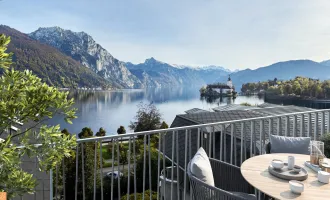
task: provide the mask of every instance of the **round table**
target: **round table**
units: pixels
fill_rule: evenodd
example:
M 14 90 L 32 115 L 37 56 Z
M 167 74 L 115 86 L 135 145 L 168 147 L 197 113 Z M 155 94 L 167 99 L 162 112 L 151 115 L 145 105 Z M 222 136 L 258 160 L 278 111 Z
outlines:
M 284 154 L 267 154 L 253 157 L 247 160 L 242 164 L 241 168 L 241 172 L 246 181 L 250 183 L 254 187 L 267 195 L 277 199 L 304 200 L 321 200 L 330 199 L 330 184 L 324 184 L 319 182 L 317 178 L 317 173 L 312 170 L 304 165 L 304 161 L 309 161 L 310 157 L 309 155 L 293 154 Z M 286 162 L 289 155 L 295 156 L 295 164 L 299 166 L 304 167 L 308 172 L 308 179 L 302 182 L 305 184 L 303 193 L 299 195 L 291 192 L 289 184 L 289 181 L 280 179 L 271 175 L 268 171 L 268 167 L 273 159 L 280 159 Z

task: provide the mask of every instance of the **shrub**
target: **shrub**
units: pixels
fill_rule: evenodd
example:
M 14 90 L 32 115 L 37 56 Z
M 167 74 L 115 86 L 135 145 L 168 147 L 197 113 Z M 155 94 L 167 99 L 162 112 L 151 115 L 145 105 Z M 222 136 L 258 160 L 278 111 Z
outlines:
M 253 106 L 249 103 L 245 102 L 244 102 L 239 105 L 246 106 Z
M 151 200 L 150 199 L 150 193 L 151 191 L 152 200 L 157 200 L 157 192 L 152 191 L 148 190 L 146 190 L 145 193 L 144 200 Z M 143 199 L 143 193 L 137 193 L 136 196 L 137 198 L 136 199 L 139 200 L 143 200 L 142 197 Z M 132 195 L 129 195 L 129 200 L 135 200 L 135 194 L 134 196 L 134 194 L 130 194 Z M 122 197 L 121 196 L 121 200 L 127 200 L 127 195 L 126 195 Z
M 330 158 L 330 133 L 326 133 L 328 134 L 323 135 L 321 139 L 322 142 L 324 142 L 324 153 L 327 158 Z

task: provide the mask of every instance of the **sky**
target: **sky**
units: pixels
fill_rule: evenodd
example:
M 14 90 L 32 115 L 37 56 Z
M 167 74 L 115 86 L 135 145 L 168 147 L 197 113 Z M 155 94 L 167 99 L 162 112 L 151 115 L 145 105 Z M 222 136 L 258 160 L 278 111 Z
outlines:
M 57 26 L 74 31 L 83 31 L 89 34 L 102 46 L 119 60 L 140 63 L 151 57 L 161 61 L 173 64 L 197 66 L 214 65 L 222 66 L 231 69 L 257 68 L 281 61 L 301 59 L 309 59 L 319 61 L 330 59 L 330 0 L 308 0 L 216 0 L 0 0 L 0 23 L 9 26 L 25 33 L 29 33 L 41 27 Z

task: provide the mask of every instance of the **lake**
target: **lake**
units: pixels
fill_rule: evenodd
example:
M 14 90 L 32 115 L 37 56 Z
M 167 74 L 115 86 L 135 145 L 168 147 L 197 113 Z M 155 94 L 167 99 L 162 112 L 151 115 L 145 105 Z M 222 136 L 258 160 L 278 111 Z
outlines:
M 199 93 L 199 88 L 150 88 L 143 90 L 129 90 L 107 91 L 71 91 L 69 96 L 75 98 L 75 106 L 78 110 L 76 114 L 78 118 L 73 120 L 73 124 L 72 125 L 65 123 L 63 119 L 55 117 L 48 122 L 52 125 L 60 124 L 62 128 L 67 128 L 70 133 L 79 133 L 83 127 L 91 127 L 95 134 L 101 126 L 107 131 L 107 135 L 116 134 L 117 128 L 121 125 L 125 126 L 127 132 L 130 132 L 128 126 L 134 119 L 137 110 L 137 106 L 140 102 L 149 103 L 153 103 L 160 111 L 163 117 L 163 120 L 170 125 L 177 114 L 184 114 L 184 111 L 194 108 L 198 108 L 208 110 L 218 106 L 230 104 L 239 104 L 243 102 L 247 102 L 253 104 L 260 104 L 264 102 L 263 98 L 256 96 L 238 96 L 236 99 L 228 98 L 217 99 L 212 101 L 201 99 Z

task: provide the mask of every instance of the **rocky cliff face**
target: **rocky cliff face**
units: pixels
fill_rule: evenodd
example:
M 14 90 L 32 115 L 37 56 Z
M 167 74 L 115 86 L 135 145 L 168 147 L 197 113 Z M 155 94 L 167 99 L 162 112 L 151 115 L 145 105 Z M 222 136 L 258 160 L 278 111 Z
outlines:
M 120 61 L 115 58 L 106 50 L 100 45 L 95 42 L 92 37 L 84 32 L 75 32 L 57 27 L 52 27 L 48 28 L 41 28 L 29 34 L 30 37 L 37 40 L 41 42 L 52 46 L 58 49 L 62 52 L 76 60 L 111 82 L 114 86 L 126 88 L 139 88 L 143 87 L 140 80 L 135 76 L 125 67 L 124 63 Z

